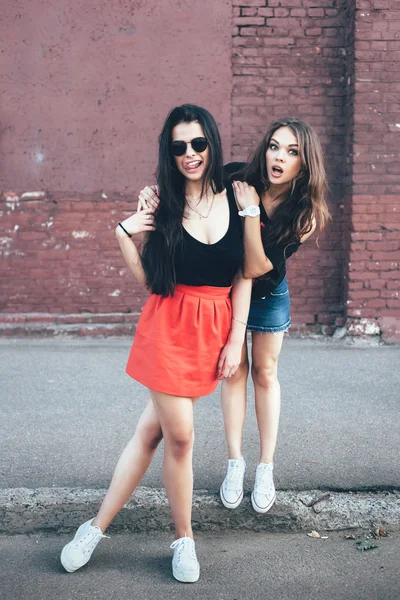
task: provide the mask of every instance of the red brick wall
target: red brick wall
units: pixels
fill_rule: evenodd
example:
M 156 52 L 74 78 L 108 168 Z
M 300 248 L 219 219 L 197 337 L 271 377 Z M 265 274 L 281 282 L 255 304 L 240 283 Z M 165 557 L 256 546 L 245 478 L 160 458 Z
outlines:
M 354 128 L 351 134 L 351 168 L 348 185 L 349 201 L 349 221 L 351 241 L 348 258 L 348 272 L 347 325 L 353 335 L 381 333 L 384 341 L 400 341 L 400 155 L 400 3 L 396 0 L 356 0 L 354 39 L 354 67 L 353 80 Z
M 217 119 L 228 156 L 230 146 L 231 41 L 231 0 L 205 0 L 200 3 L 177 3 L 171 0 L 110 3 L 105 0 L 70 1 L 32 0 L 21 9 L 16 2 L 3 4 L 0 25 L 1 64 L 2 102 L 0 150 L 0 208 L 2 228 L 0 235 L 0 311 L 3 315 L 12 313 L 16 321 L 41 321 L 76 322 L 78 313 L 91 321 L 99 319 L 89 316 L 107 313 L 103 322 L 124 321 L 126 314 L 139 312 L 145 296 L 125 267 L 113 232 L 118 221 L 135 208 L 137 194 L 144 185 L 153 183 L 157 159 L 157 137 L 167 113 L 172 107 L 183 102 L 193 102 L 206 106 Z M 39 200 L 25 194 L 33 191 L 44 191 Z
M 344 189 L 345 156 L 343 150 L 346 131 L 345 104 L 346 46 L 346 3 L 341 0 L 234 0 L 233 38 L 232 142 L 234 158 L 245 160 L 272 120 L 287 115 L 293 115 L 304 119 L 312 125 L 320 136 L 325 155 L 330 187 L 330 205 L 333 221 L 317 246 L 314 240 L 310 239 L 288 263 L 288 275 L 291 291 L 293 320 L 297 329 L 312 328 L 330 333 L 337 317 L 343 313 L 343 225 L 342 216 Z
M 40 189 L 70 194 L 94 194 L 103 189 L 112 193 L 134 194 L 145 179 L 154 175 L 158 135 L 167 112 L 174 106 L 183 102 L 203 103 L 212 110 L 218 120 L 226 147 L 230 146 L 230 118 L 229 103 L 231 83 L 230 52 L 231 35 L 226 26 L 231 17 L 231 0 L 203 0 L 197 3 L 177 3 L 173 0 L 114 2 L 103 0 L 29 0 L 29 2 L 2 2 L 0 25 L 0 72 L 2 95 L 0 153 L 1 190 L 22 191 Z
M 157 134 L 168 108 L 185 100 L 204 104 L 215 114 L 222 131 L 226 159 L 245 159 L 273 119 L 289 114 L 307 119 L 319 133 L 326 156 L 333 221 L 317 246 L 311 239 L 288 262 L 295 332 L 306 330 L 328 333 L 346 322 L 350 334 L 381 334 L 386 341 L 399 340 L 399 207 L 400 183 L 398 142 L 400 134 L 400 8 L 398 0 L 222 0 L 179 7 L 171 0 L 162 0 L 153 8 L 143 1 L 114 11 L 105 0 L 57 4 L 35 0 L 20 15 L 14 3 L 5 8 L 0 27 L 4 71 L 0 75 L 8 91 L 4 101 L 0 150 L 2 231 L 0 235 L 1 271 L 0 309 L 4 321 L 26 322 L 39 324 L 32 331 L 44 331 L 43 322 L 57 326 L 87 322 L 104 324 L 103 332 L 124 331 L 138 313 L 145 298 L 125 269 L 113 235 L 114 224 L 134 207 L 137 191 L 154 177 Z M 39 199 L 22 193 L 34 190 L 46 192 Z
M 8 312 L 29 313 L 86 313 L 139 312 L 143 303 L 144 293 L 136 286 L 133 277 L 128 273 L 117 244 L 114 233 L 116 223 L 133 209 L 133 202 L 115 194 L 112 199 L 105 198 L 99 193 L 97 197 L 92 195 L 78 197 L 53 194 L 39 199 L 29 197 L 18 199 L 9 196 L 3 199 L 8 207 L 1 220 L 8 234 L 2 237 L 3 263 L 6 267 L 2 281 L 0 301 Z

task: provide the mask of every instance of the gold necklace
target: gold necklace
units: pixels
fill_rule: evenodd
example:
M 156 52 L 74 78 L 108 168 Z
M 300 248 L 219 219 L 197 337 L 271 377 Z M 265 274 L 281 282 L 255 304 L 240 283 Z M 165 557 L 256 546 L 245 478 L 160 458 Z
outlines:
M 208 211 L 206 215 L 204 215 L 199 211 L 196 208 L 192 207 L 188 199 L 186 197 L 186 201 L 188 206 L 191 210 L 199 215 L 201 219 L 207 219 L 210 214 L 213 206 L 215 195 L 213 195 Z

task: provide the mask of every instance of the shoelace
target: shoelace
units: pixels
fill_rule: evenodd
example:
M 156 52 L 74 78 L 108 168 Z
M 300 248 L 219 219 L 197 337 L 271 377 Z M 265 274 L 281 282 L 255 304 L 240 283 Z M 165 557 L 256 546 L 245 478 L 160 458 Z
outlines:
M 89 530 L 79 541 L 78 544 L 84 546 L 83 549 L 84 552 L 91 551 L 95 548 L 99 540 L 103 538 L 107 538 L 110 539 L 110 536 L 105 535 L 99 530 L 94 532 Z
M 235 464 L 231 466 L 230 465 L 226 479 L 227 483 L 227 487 L 230 489 L 236 489 L 241 486 L 241 482 L 243 474 L 240 468 L 239 464 Z
M 267 495 L 273 491 L 273 485 L 272 472 L 268 470 L 263 470 L 261 474 L 257 473 L 257 479 L 255 487 L 258 493 L 262 493 Z
M 188 547 L 190 551 L 190 558 L 194 560 L 196 559 L 195 553 L 194 550 L 194 543 L 195 542 L 191 543 L 192 542 L 191 538 L 190 538 L 186 536 L 176 540 L 171 544 L 170 548 L 173 549 L 177 548 L 178 556 L 178 561 L 180 561 L 181 557 L 181 555 L 185 547 Z M 187 541 L 190 540 L 190 542 Z

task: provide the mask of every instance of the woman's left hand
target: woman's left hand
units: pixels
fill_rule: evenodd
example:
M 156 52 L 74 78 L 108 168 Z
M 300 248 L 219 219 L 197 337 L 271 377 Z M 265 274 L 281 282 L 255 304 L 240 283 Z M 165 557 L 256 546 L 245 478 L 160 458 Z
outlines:
M 256 205 L 257 207 L 260 203 L 260 198 L 255 188 L 247 183 L 248 182 L 233 181 L 233 188 L 237 204 L 240 210 L 242 210 L 251 205 Z
M 153 209 L 144 209 L 140 211 L 135 213 L 126 219 L 121 223 L 123 227 L 129 234 L 133 235 L 150 231 L 155 231 Z M 126 234 L 118 225 L 116 228 L 116 233 L 117 237 L 125 238 Z
M 153 209 L 153 213 L 157 208 L 160 200 L 159 197 L 159 187 L 156 185 L 152 186 L 147 186 L 140 191 L 138 198 L 137 212 L 147 209 Z
M 228 342 L 224 347 L 221 352 L 220 358 L 218 364 L 218 379 L 226 379 L 234 375 L 238 368 L 240 363 L 243 343 L 233 342 Z

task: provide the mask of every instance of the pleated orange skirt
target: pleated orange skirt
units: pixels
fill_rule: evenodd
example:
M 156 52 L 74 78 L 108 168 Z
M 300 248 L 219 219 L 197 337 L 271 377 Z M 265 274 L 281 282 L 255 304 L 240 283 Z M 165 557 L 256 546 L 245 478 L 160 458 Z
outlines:
M 231 310 L 230 287 L 192 286 L 177 284 L 173 297 L 164 298 L 160 295 L 152 294 L 147 301 L 141 314 L 127 364 L 126 373 L 150 389 L 172 395 L 184 397 L 195 397 L 210 394 L 218 386 L 217 367 L 221 351 L 227 342 L 231 325 Z

